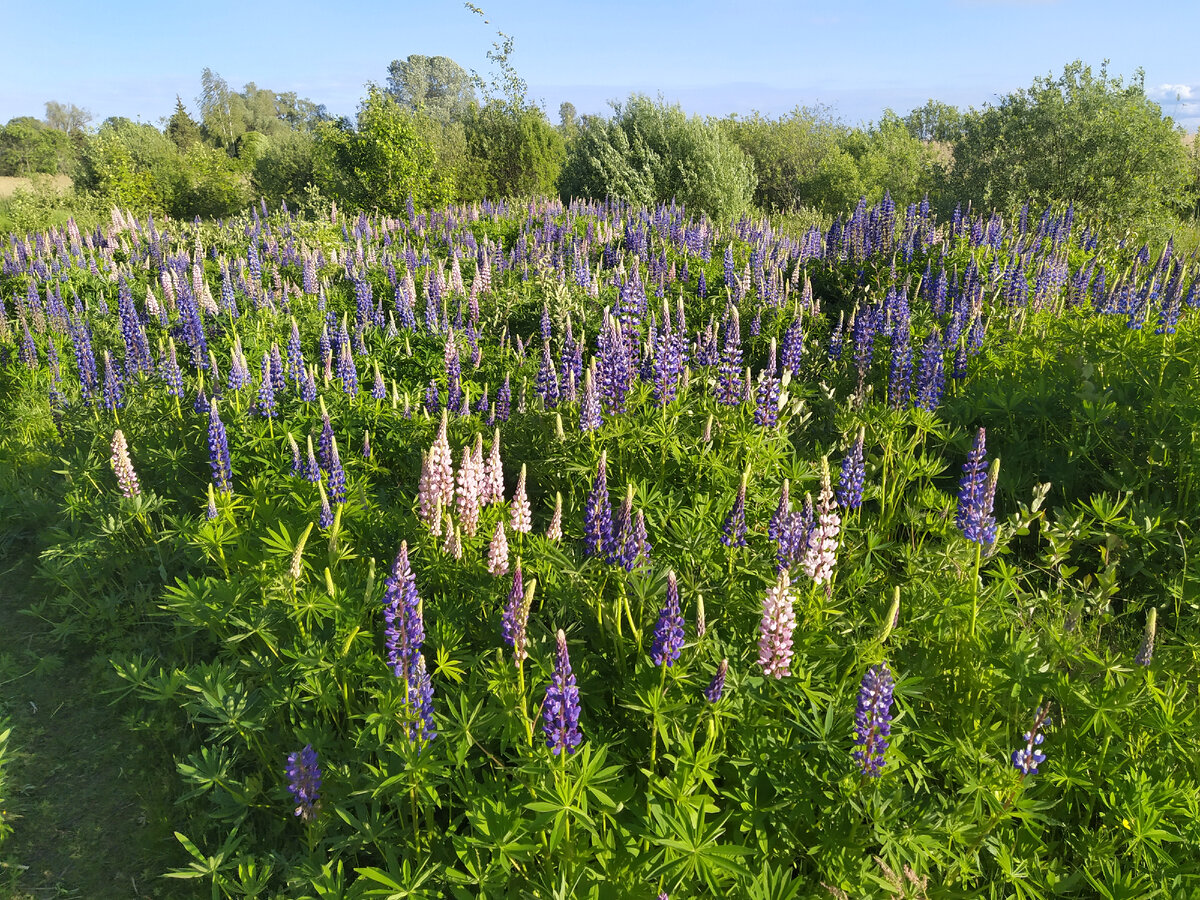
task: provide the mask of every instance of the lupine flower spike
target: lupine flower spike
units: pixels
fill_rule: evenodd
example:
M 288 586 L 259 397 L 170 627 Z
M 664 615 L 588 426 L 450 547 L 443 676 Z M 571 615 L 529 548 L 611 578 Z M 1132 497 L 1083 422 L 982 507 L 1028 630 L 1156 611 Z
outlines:
M 822 458 L 822 487 L 815 509 L 816 521 L 808 537 L 807 547 L 802 563 L 806 573 L 819 585 L 831 580 L 836 561 L 836 557 L 840 527 L 840 516 L 836 511 L 827 458 Z
M 121 430 L 117 429 L 114 433 L 111 447 L 112 453 L 111 464 L 117 479 L 118 484 L 125 497 L 133 497 L 141 494 L 138 479 L 132 465 L 126 440 Z
M 748 467 L 742 476 L 735 502 L 727 515 L 723 524 L 721 542 L 728 547 L 743 547 L 747 545 L 746 539 L 747 527 L 745 512 L 747 484 L 749 473 Z
M 1037 749 L 1044 741 L 1043 729 L 1050 724 L 1049 716 L 1050 706 L 1048 701 L 1037 710 L 1032 728 L 1024 734 L 1023 738 L 1025 745 L 1013 752 L 1012 758 L 1013 766 L 1022 772 L 1022 778 L 1031 774 L 1037 774 L 1037 768 L 1046 758 L 1045 754 Z
M 511 506 L 511 526 L 516 533 L 527 534 L 532 530 L 531 509 L 526 492 L 526 467 L 523 463 Z
M 984 428 L 979 428 L 974 444 L 963 467 L 963 473 L 960 483 L 956 523 L 966 539 L 985 547 L 989 546 L 996 540 L 996 523 L 991 511 L 995 489 L 993 481 L 990 488 Z
M 562 527 L 562 497 L 561 492 L 556 492 L 556 496 L 555 509 L 546 533 L 546 538 L 553 542 L 561 541 L 563 536 Z
M 723 695 L 728 669 L 728 659 L 723 659 L 719 665 L 716 674 L 704 692 L 705 699 L 710 703 L 715 703 L 719 701 Z
M 790 674 L 790 662 L 793 651 L 792 637 L 796 622 L 788 569 L 783 569 L 779 574 L 777 581 L 767 592 L 764 599 L 759 641 L 759 664 L 765 675 L 780 679 Z
M 853 755 L 865 775 L 875 778 L 880 776 L 885 763 L 884 754 L 889 745 L 891 729 L 894 680 L 891 672 L 885 663 L 880 663 L 868 669 L 862 680 L 855 717 L 856 728 L 855 743 L 859 748 Z
M 556 638 L 557 649 L 554 672 L 551 683 L 547 688 L 543 708 L 543 727 L 547 746 L 555 756 L 565 753 L 573 753 L 583 739 L 578 726 L 580 714 L 579 692 L 571 666 L 564 632 L 559 628 Z
M 296 805 L 294 814 L 307 823 L 314 819 L 319 809 L 319 792 L 322 780 L 317 754 L 310 743 L 301 750 L 288 755 L 287 768 L 288 788 Z
M 509 551 L 504 522 L 500 520 L 497 524 L 492 540 L 489 545 L 488 558 L 488 571 L 494 576 L 499 577 L 507 574 L 509 566 L 508 561 L 508 555 Z
M 667 583 L 666 602 L 661 610 L 654 632 L 650 655 L 655 666 L 672 666 L 679 657 L 684 643 L 684 621 L 681 614 L 678 587 L 674 571 L 669 571 Z
M 865 475 L 864 452 L 865 428 L 860 428 L 857 438 L 842 463 L 838 487 L 836 493 L 838 504 L 845 509 L 856 509 L 860 507 L 862 500 Z

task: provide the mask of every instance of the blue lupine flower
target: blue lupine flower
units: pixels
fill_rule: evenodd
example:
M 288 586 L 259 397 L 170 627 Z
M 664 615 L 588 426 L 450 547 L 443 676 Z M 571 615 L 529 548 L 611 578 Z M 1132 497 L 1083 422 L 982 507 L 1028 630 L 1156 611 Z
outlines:
M 606 464 L 606 451 L 602 451 L 592 489 L 586 502 L 585 513 L 585 540 L 584 549 L 585 555 L 602 559 L 615 558 L 616 548 L 613 531 L 611 502 L 608 494 Z
M 934 412 L 940 404 L 944 390 L 945 381 L 943 349 L 939 333 L 935 328 L 925 340 L 918 366 L 916 390 L 917 395 L 914 405 L 929 412 Z
M 665 665 L 670 666 L 678 659 L 684 644 L 684 621 L 681 613 L 678 589 L 675 573 L 671 570 L 668 575 L 666 602 L 660 611 L 654 632 L 650 654 L 652 662 L 657 666 Z
M 716 674 L 704 691 L 704 696 L 709 703 L 715 703 L 719 701 L 723 695 L 728 671 L 728 660 L 724 658 L 719 665 Z
M 884 754 L 888 747 L 891 730 L 894 679 L 885 662 L 869 668 L 862 681 L 855 716 L 856 730 L 855 743 L 859 748 L 852 755 L 867 776 L 878 778 L 885 763 Z
M 995 541 L 997 528 L 992 512 L 994 485 L 989 477 L 988 463 L 985 445 L 985 429 L 979 428 L 972 448 L 963 467 L 963 473 L 960 484 L 956 517 L 956 524 L 967 539 L 987 547 Z
M 551 683 L 547 688 L 543 708 L 543 728 L 548 749 L 556 756 L 564 752 L 573 753 L 582 741 L 579 725 L 580 711 L 579 692 L 571 666 L 564 632 L 560 629 L 557 633 L 557 649 L 554 674 Z
M 861 506 L 865 476 L 864 451 L 865 429 L 860 429 L 858 436 L 842 463 L 838 487 L 836 494 L 839 505 L 846 509 L 855 509 Z
M 322 781 L 317 754 L 311 744 L 307 744 L 304 748 L 289 755 L 286 772 L 288 780 L 288 789 L 296 804 L 295 815 L 307 822 L 314 819 L 319 808 L 319 792 Z
M 743 474 L 735 501 L 733 506 L 723 522 L 721 542 L 728 547 L 743 547 L 747 545 L 746 539 L 747 529 L 745 510 L 748 472 Z
M 268 353 L 264 352 L 261 365 L 261 379 L 258 394 L 258 410 L 261 415 L 270 418 L 277 418 L 277 411 L 273 383 L 271 359 Z
M 740 321 L 736 307 L 730 306 L 725 325 L 725 332 L 718 369 L 718 380 L 716 388 L 716 399 L 724 405 L 737 406 L 742 402 L 744 389 L 742 378 L 742 354 L 740 332 Z
M 220 417 L 215 397 L 209 405 L 209 416 L 208 439 L 212 480 L 220 493 L 229 493 L 232 488 L 232 469 L 226 429 Z
M 114 411 L 123 407 L 123 385 L 121 377 L 114 368 L 109 351 L 103 351 L 105 372 L 103 388 L 104 406 L 108 411 Z
M 1023 735 L 1024 746 L 1013 752 L 1012 761 L 1014 767 L 1021 771 L 1023 777 L 1033 774 L 1037 774 L 1037 767 L 1046 760 L 1046 755 L 1037 748 L 1043 743 L 1044 739 L 1043 729 L 1050 724 L 1049 716 L 1050 706 L 1048 701 L 1037 710 L 1032 728 Z
M 329 472 L 329 488 L 331 501 L 338 506 L 344 505 L 346 501 L 346 475 L 340 459 L 336 442 L 336 438 L 332 439 Z

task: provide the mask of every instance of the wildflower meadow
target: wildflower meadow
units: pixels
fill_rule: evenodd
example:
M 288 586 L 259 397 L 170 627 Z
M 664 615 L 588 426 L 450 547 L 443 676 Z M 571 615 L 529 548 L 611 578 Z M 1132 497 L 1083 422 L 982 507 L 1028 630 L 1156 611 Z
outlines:
M 11 572 L 0 595 L 46 624 L 66 661 L 101 658 L 85 689 L 132 730 L 168 780 L 156 820 L 168 835 L 152 896 L 335 898 L 593 898 L 1200 897 L 1200 407 L 1200 270 L 1195 259 L 1059 204 L 980 214 L 966 204 L 942 220 L 924 202 L 898 208 L 887 195 L 806 230 L 749 217 L 717 219 L 673 203 L 525 201 L 466 203 L 390 216 L 329 206 L 301 214 L 264 204 L 230 220 L 154 220 L 115 209 L 103 226 L 8 235 L 0 249 L 0 542 Z M 20 814 L 20 800 L 0 777 L 0 806 Z M 2 813 L 0 837 L 22 821 Z

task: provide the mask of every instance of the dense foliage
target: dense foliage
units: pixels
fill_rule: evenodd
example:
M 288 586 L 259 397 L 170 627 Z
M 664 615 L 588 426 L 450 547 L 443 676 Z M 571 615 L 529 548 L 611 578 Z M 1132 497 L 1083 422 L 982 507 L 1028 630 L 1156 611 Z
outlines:
M 672 105 L 635 94 L 625 104 L 615 104 L 613 118 L 586 117 L 575 136 L 559 187 L 563 198 L 616 198 L 640 205 L 674 200 L 717 218 L 729 218 L 748 211 L 755 186 L 754 168 L 743 152 L 714 125 L 697 117 L 688 117 L 678 105 Z
M 178 772 L 178 878 L 219 896 L 852 897 L 1188 897 L 1200 890 L 1200 776 L 1197 491 L 1197 277 L 1175 249 L 1115 243 L 1069 207 L 947 219 L 885 197 L 817 229 L 791 234 L 752 219 L 716 220 L 675 205 L 484 203 L 397 215 L 260 213 L 221 224 L 149 221 L 116 211 L 105 228 L 13 236 L 0 275 L 0 543 L 37 561 L 31 611 L 71 648 L 111 658 L 111 693 Z

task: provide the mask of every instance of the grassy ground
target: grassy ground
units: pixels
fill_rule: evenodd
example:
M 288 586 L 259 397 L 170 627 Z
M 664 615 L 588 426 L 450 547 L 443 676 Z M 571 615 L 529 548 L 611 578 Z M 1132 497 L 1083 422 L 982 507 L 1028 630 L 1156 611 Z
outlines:
M 0 660 L 0 714 L 12 727 L 7 775 L 9 812 L 15 831 L 0 848 L 0 896 L 21 900 L 40 898 L 89 898 L 176 897 L 190 893 L 185 884 L 157 878 L 180 853 L 169 826 L 172 810 L 166 806 L 168 775 L 139 744 L 139 736 L 99 692 L 109 679 L 102 660 L 83 662 L 72 649 L 55 645 L 40 622 L 22 611 L 19 598 L 0 590 L 0 634 L 5 635 Z M 10 572 L 6 579 L 10 584 L 28 582 Z

